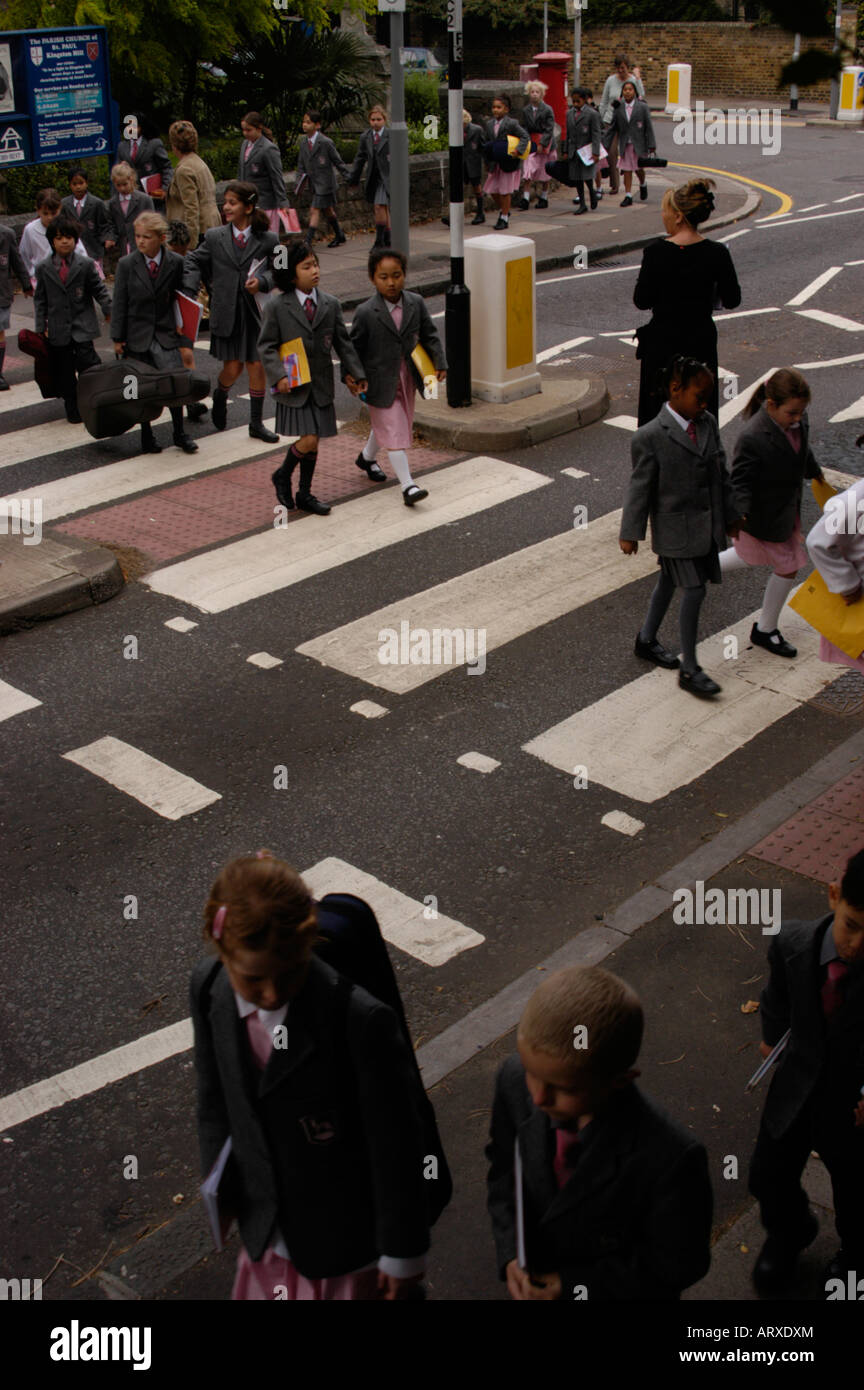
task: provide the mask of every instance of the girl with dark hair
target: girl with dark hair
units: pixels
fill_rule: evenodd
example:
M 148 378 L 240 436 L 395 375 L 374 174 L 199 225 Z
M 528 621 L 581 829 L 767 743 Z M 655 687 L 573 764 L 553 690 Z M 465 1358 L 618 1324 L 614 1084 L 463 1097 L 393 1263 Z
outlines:
M 243 137 L 238 160 L 238 180 L 250 183 L 256 188 L 258 195 L 257 207 L 267 215 L 269 229 L 278 236 L 281 226 L 278 209 L 289 206 L 280 152 L 273 138 L 272 131 L 265 125 L 259 113 L 250 110 L 241 121 L 240 126 Z
M 715 307 L 734 309 L 741 303 L 741 291 L 728 247 L 704 238 L 696 229 L 711 217 L 714 208 L 713 181 L 698 178 L 665 193 L 662 202 L 662 219 L 668 236 L 651 241 L 645 248 L 633 298 L 637 308 L 653 310 L 651 320 L 637 329 L 637 357 L 641 362 L 638 420 L 640 427 L 656 416 L 664 401 L 664 393 L 657 387 L 658 375 L 677 353 L 703 361 L 714 378 L 708 409 L 715 417 L 719 414 L 717 334 L 711 313 Z
M 510 115 L 511 105 L 509 97 L 503 93 L 498 93 L 492 101 L 492 117 L 485 122 L 487 144 L 484 149 L 484 156 L 489 167 L 489 172 L 483 188 L 484 193 L 491 193 L 500 212 L 494 230 L 506 230 L 509 226 L 511 197 L 519 188 L 522 176 L 521 158 L 529 148 L 530 138 L 526 130 Z M 514 155 L 506 153 L 507 136 L 515 136 L 519 142 Z

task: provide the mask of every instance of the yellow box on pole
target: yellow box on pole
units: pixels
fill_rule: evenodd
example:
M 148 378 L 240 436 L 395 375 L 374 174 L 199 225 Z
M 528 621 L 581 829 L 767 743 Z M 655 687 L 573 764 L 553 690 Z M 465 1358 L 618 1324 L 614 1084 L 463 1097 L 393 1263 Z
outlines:
M 535 360 L 536 338 L 536 311 L 535 288 L 536 248 L 533 239 L 502 233 L 493 233 L 469 239 L 465 245 L 465 280 L 471 292 L 472 395 L 479 399 L 494 402 L 514 401 L 541 392 L 541 379 Z
M 864 115 L 864 66 L 848 66 L 843 68 L 840 83 L 840 95 L 837 116 L 837 120 L 848 121 L 860 121 Z
M 690 109 L 692 66 L 685 63 L 677 63 L 667 66 L 667 97 L 665 109 L 666 113 L 672 113 L 679 109 Z
M 515 260 L 509 260 L 506 265 L 506 365 L 509 370 L 534 362 L 534 308 L 533 295 L 534 285 L 533 264 L 531 256 Z

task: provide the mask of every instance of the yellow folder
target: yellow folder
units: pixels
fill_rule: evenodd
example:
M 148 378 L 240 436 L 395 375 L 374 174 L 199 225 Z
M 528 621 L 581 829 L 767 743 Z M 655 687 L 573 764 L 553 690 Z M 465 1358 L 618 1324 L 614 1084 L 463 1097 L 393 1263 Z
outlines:
M 425 382 L 431 377 L 436 378 L 437 372 L 434 364 L 429 354 L 419 342 L 411 354 L 411 358 L 418 372 Z
M 864 651 L 864 597 L 850 605 L 846 604 L 842 596 L 830 591 L 818 570 L 814 570 L 789 600 L 789 607 L 796 611 L 807 623 L 848 656 L 858 658 Z
M 311 382 L 311 375 L 303 339 L 297 338 L 280 344 L 279 353 L 284 373 L 292 389 Z
M 811 487 L 812 493 L 817 504 L 823 512 L 827 501 L 833 496 L 837 495 L 837 490 L 830 485 L 827 481 L 821 481 L 818 479 L 811 480 Z
M 525 160 L 532 151 L 532 147 L 530 142 L 524 152 L 520 154 L 518 148 L 520 142 L 520 138 L 509 134 L 506 138 L 507 142 L 507 152 L 510 157 Z

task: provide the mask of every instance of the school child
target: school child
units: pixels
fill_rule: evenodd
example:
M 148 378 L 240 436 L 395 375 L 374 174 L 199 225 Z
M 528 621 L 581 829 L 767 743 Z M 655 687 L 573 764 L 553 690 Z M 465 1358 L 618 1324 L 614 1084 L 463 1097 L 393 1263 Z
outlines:
M 138 182 L 158 174 L 161 178 L 161 186 L 153 189 L 151 197 L 159 203 L 161 211 L 173 178 L 174 168 L 163 143 L 147 118 L 140 112 L 133 113 L 134 126 L 130 139 L 124 138 L 118 144 L 115 163 L 129 163 Z
M 372 481 L 385 482 L 386 476 L 376 461 L 379 448 L 383 446 L 400 484 L 405 505 L 412 506 L 429 496 L 427 490 L 416 485 L 411 475 L 406 451 L 412 447 L 415 390 L 423 390 L 423 378 L 410 356 L 418 344 L 426 350 L 435 368 L 438 382 L 446 380 L 446 358 L 440 338 L 422 296 L 404 290 L 407 259 L 402 252 L 381 247 L 371 251 L 367 268 L 376 292 L 355 310 L 350 336 L 364 364 L 368 383 L 365 394 L 372 429 L 355 463 Z
M 482 127 L 472 122 L 470 112 L 463 108 L 463 180 L 466 190 L 469 186 L 474 193 L 476 201 L 476 211 L 470 225 L 480 225 L 486 222 L 483 204 L 484 197 L 481 185 L 482 177 L 482 151 L 485 140 L 485 133 Z M 441 218 L 444 225 L 450 226 L 449 213 Z
M 184 259 L 191 246 L 191 234 L 186 224 L 178 219 L 168 220 L 168 229 L 166 237 L 166 245 L 171 252 Z M 190 370 L 195 370 L 193 345 L 186 345 L 187 340 L 179 334 L 180 340 L 179 349 L 183 366 Z M 190 402 L 186 407 L 187 417 L 193 421 L 200 421 L 207 413 L 208 407 L 201 402 Z M 199 301 L 202 296 L 199 291 Z
M 6 348 L 6 329 L 10 326 L 11 316 L 11 307 L 14 301 L 13 273 L 17 278 L 25 297 L 32 297 L 33 290 L 24 260 L 21 256 L 15 236 L 11 228 L 0 224 L 0 392 L 11 389 L 3 373 Z
M 36 266 L 35 330 L 46 335 L 55 378 L 60 386 L 69 423 L 81 423 L 77 402 L 76 375 L 101 362 L 92 342 L 100 335 L 94 301 L 99 303 L 106 321 L 111 317 L 111 298 L 92 261 L 76 252 L 81 230 L 80 225 L 64 214 L 52 220 L 45 231 L 52 252 Z
M 618 169 L 624 176 L 625 198 L 620 202 L 621 207 L 631 206 L 633 201 L 631 194 L 632 174 L 636 171 L 640 189 L 640 200 L 647 200 L 646 172 L 638 163 L 638 157 L 656 154 L 656 142 L 649 109 L 646 103 L 638 98 L 635 81 L 624 81 L 621 91 L 621 98 L 614 112 L 611 131 L 618 136 Z
M 335 235 L 328 245 L 328 249 L 344 244 L 347 240 L 339 223 L 335 206 L 337 193 L 336 170 L 350 183 L 350 172 L 332 141 L 321 133 L 322 116 L 319 111 L 313 108 L 304 113 L 302 121 L 304 136 L 300 142 L 298 161 L 298 178 L 295 184 L 295 197 L 305 179 L 309 181 L 312 194 L 312 202 L 306 239 L 310 245 L 314 242 L 322 209 Z
M 604 171 L 608 171 L 609 163 L 603 129 L 601 120 L 601 149 L 599 159 L 595 161 L 594 167 L 595 171 L 595 190 L 597 201 L 602 200 L 603 196 L 602 184 Z M 599 120 L 599 110 L 594 100 L 593 91 L 589 88 L 585 88 L 586 94 L 586 105 L 596 112 Z
M 208 1174 L 230 1137 L 231 1148 L 219 1189 L 220 1214 L 226 1226 L 236 1217 L 242 1242 L 232 1296 L 233 1300 L 394 1300 L 408 1297 L 423 1277 L 429 1245 L 429 1214 L 417 1072 L 396 1012 L 313 954 L 321 909 L 294 868 L 262 852 L 232 861 L 215 879 L 205 910 L 204 938 L 219 954 L 195 967 L 190 984 L 197 1078 L 197 1115 L 202 1171 Z
M 386 127 L 386 112 L 382 106 L 376 104 L 368 111 L 369 129 L 361 134 L 356 157 L 349 174 L 349 182 L 353 187 L 358 185 L 365 166 L 370 165 L 365 184 L 365 194 L 367 201 L 373 204 L 376 227 L 375 246 L 391 246 L 389 181 L 390 170 L 389 132 Z
M 525 162 L 522 174 L 521 197 L 517 199 L 514 205 L 518 210 L 527 210 L 530 206 L 530 193 L 532 184 L 541 188 L 537 195 L 536 208 L 540 210 L 548 207 L 548 187 L 551 177 L 546 168 L 546 163 L 555 159 L 554 144 L 555 119 L 553 108 L 543 100 L 548 89 L 547 85 L 539 81 L 530 81 L 525 86 L 526 103 L 521 113 L 521 125 L 528 132 L 532 145 L 532 151 Z
M 714 697 L 721 689 L 698 665 L 696 650 L 699 615 L 707 582 L 720 583 L 719 550 L 724 549 L 726 535 L 736 536 L 738 518 L 716 419 L 705 410 L 713 384 L 713 376 L 704 364 L 688 358 L 675 357 L 664 375 L 668 400 L 657 416 L 634 434 L 631 447 L 633 470 L 622 516 L 619 545 L 625 555 L 636 554 L 650 515 L 653 547 L 661 570 L 644 623 L 635 640 L 635 654 L 666 669 L 679 669 L 680 687 L 700 697 Z M 676 587 L 683 588 L 680 612 L 681 662 L 656 639 Z
M 34 290 L 36 285 L 36 268 L 41 261 L 52 255 L 52 249 L 47 236 L 47 229 L 61 211 L 62 201 L 59 193 L 53 187 L 40 190 L 36 197 L 35 204 L 37 215 L 36 219 L 26 224 L 22 233 L 18 247 L 19 252 Z M 80 235 L 74 249 L 76 254 L 86 256 L 86 249 Z
M 106 251 L 117 246 L 119 256 L 130 254 L 136 249 L 134 228 L 136 220 L 142 213 L 155 210 L 154 203 L 150 197 L 136 188 L 136 173 L 130 163 L 118 163 L 111 168 L 111 181 L 115 191 L 108 202 L 109 225 L 104 243 Z
M 506 166 L 519 159 L 531 143 L 527 131 L 510 115 L 511 107 L 510 97 L 500 92 L 492 101 L 492 117 L 485 122 L 486 145 L 484 153 L 489 170 L 483 189 L 484 193 L 491 193 L 500 212 L 494 230 L 506 230 L 509 225 L 511 194 L 519 188 L 521 177 L 520 165 L 511 171 Z M 498 141 L 505 141 L 510 134 L 518 138 L 519 143 L 514 156 L 495 156 L 492 148 Z
M 708 1271 L 713 1200 L 704 1146 L 634 1084 L 643 1030 L 643 1007 L 630 985 L 597 966 L 575 966 L 554 973 L 530 996 L 516 1033 L 518 1052 L 504 1062 L 497 1075 L 489 1143 L 487 1189 L 499 1274 L 514 1300 L 609 1301 L 673 1300 Z M 518 1141 L 521 1164 L 526 1268 L 519 1264 L 516 1227 L 515 1154 Z
M 755 565 L 768 565 L 774 570 L 766 585 L 760 619 L 751 627 L 750 642 L 782 657 L 794 658 L 798 651 L 780 635 L 778 624 L 781 609 L 796 583 L 796 571 L 808 561 L 802 535 L 800 515 L 803 479 L 825 480 L 809 445 L 809 423 L 806 414 L 811 391 L 801 372 L 788 368 L 779 370 L 757 388 L 743 412 L 749 422 L 737 439 L 733 458 L 731 479 L 737 507 L 745 520 L 733 545 L 719 554 L 721 573 Z
M 210 352 L 222 365 L 213 394 L 211 413 L 215 429 L 226 429 L 228 392 L 246 368 L 250 388 L 250 437 L 266 442 L 278 442 L 279 435 L 263 425 L 265 374 L 259 355 L 258 340 L 262 319 L 255 296 L 269 293 L 273 283 L 271 270 L 273 255 L 278 243 L 276 235 L 269 229 L 267 215 L 257 209 L 257 190 L 249 183 L 234 180 L 226 185 L 222 206 L 226 225 L 208 230 L 201 244 L 186 256 L 183 283 L 184 292 L 194 297 L 198 292 L 202 276 L 210 288 Z
M 79 168 L 72 171 L 69 177 L 70 194 L 62 199 L 61 207 L 83 227 L 81 238 L 88 256 L 94 261 L 101 278 L 105 278 L 102 263 L 105 239 L 108 234 L 109 219 L 104 200 L 89 193 L 88 177 L 85 171 Z
M 596 165 L 600 158 L 602 148 L 599 116 L 588 102 L 588 92 L 587 88 L 577 87 L 571 94 L 572 105 L 567 114 L 566 129 L 566 146 L 569 165 L 569 176 L 575 186 L 577 207 L 574 216 L 588 212 L 583 191 L 587 185 L 592 210 L 597 208 L 597 198 L 593 183 Z M 591 146 L 592 162 L 586 164 L 578 151 Z
M 303 240 L 289 248 L 286 267 L 274 269 L 273 280 L 282 293 L 268 301 L 259 341 L 263 367 L 272 392 L 276 397 L 276 423 L 281 434 L 298 436 L 272 478 L 279 503 L 290 511 L 296 506 L 291 489 L 292 472 L 299 464 L 299 485 L 296 496 L 297 509 L 324 516 L 332 510 L 310 493 L 320 439 L 337 435 L 332 357 L 334 350 L 342 365 L 344 380 L 354 396 L 367 389 L 365 369 L 348 335 L 339 301 L 319 288 L 320 269 L 317 256 Z M 279 353 L 280 345 L 301 338 L 309 367 L 310 381 L 291 388 Z
M 835 512 L 827 510 L 806 536 L 806 547 L 811 561 L 824 580 L 829 591 L 842 595 L 846 606 L 861 603 L 864 596 L 864 487 L 864 478 L 830 500 Z M 852 657 L 820 634 L 820 659 L 824 662 L 846 666 L 864 672 L 864 650 Z M 864 442 L 863 434 L 856 442 L 860 445 Z
M 770 973 L 760 1001 L 764 1058 L 790 1029 L 789 1039 L 773 1071 L 749 1175 L 750 1192 L 759 1200 L 767 1237 L 752 1272 L 757 1291 L 770 1297 L 787 1289 L 799 1253 L 816 1238 L 818 1223 L 799 1180 L 812 1149 L 819 1153 L 831 1177 L 836 1229 L 842 1245 L 825 1271 L 825 1279 L 846 1277 L 849 1270 L 864 1270 L 864 1097 L 864 849 L 848 859 L 842 877 L 828 886 L 829 914 L 816 921 L 783 921 L 768 950 Z
M 280 152 L 277 144 L 273 141 L 272 132 L 264 123 L 259 113 L 251 111 L 245 115 L 240 124 L 243 140 L 239 151 L 237 181 L 251 183 L 256 189 L 258 196 L 256 208 L 266 214 L 269 230 L 278 236 L 282 225 L 279 216 L 279 209 L 289 205 Z
M 182 368 L 181 346 L 192 346 L 177 332 L 175 316 L 175 293 L 182 288 L 183 259 L 168 249 L 165 243 L 168 225 L 161 213 L 154 212 L 141 213 L 134 226 L 136 250 L 120 260 L 116 268 L 112 333 L 116 354 L 163 369 Z M 170 408 L 174 444 L 188 454 L 198 452 L 198 445 L 183 432 L 183 406 L 174 406 Z M 163 450 L 156 442 L 150 422 L 141 422 L 142 453 L 159 453 Z

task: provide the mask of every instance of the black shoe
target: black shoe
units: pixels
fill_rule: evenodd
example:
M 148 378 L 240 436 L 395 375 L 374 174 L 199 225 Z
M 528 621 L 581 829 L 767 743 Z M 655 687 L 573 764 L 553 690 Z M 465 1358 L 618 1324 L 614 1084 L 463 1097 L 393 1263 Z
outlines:
M 644 642 L 637 633 L 634 647 L 634 651 L 636 655 L 666 669 L 678 669 L 680 665 L 679 658 L 662 646 L 656 639 L 651 642 Z
M 604 194 L 602 189 L 596 189 L 596 197 L 598 202 L 603 199 Z
M 777 629 L 770 633 L 764 633 L 758 629 L 758 624 L 754 623 L 749 637 L 752 643 L 782 657 L 793 658 L 797 657 L 797 649 L 785 640 Z
M 377 482 L 386 482 L 386 476 L 376 461 L 371 461 L 366 459 L 361 451 L 355 460 L 355 465 L 366 473 L 368 478 L 372 481 Z
M 427 498 L 429 494 L 427 490 L 419 487 L 414 483 L 407 488 L 403 490 L 403 499 L 406 506 L 413 506 L 414 504 Z
M 643 183 L 640 187 L 640 192 L 639 194 L 641 202 L 647 200 L 647 185 Z
M 593 189 L 589 193 L 591 210 L 596 210 L 598 203 L 598 199 L 596 194 Z
M 10 385 L 2 374 L 0 374 L 0 391 L 7 391 L 10 389 Z
M 530 197 L 523 195 L 521 198 L 514 202 L 512 206 L 517 210 L 525 211 L 530 209 Z
M 588 212 L 588 208 L 583 201 L 576 209 L 573 215 L 577 215 L 576 216 L 584 214 Z
M 324 516 L 331 512 L 331 506 L 322 503 L 310 493 L 304 493 L 298 492 L 296 496 L 296 505 L 298 509 L 308 512 Z
M 78 408 L 67 408 L 66 413 L 67 422 L 72 423 L 82 423 L 82 419 L 77 409 Z
M 471 225 L 477 225 L 484 224 L 486 220 L 485 214 L 479 210 L 471 222 Z
M 332 240 L 327 243 L 328 249 L 332 249 L 346 243 L 347 239 L 344 233 L 338 233 Z
M 538 198 L 536 205 L 536 210 L 540 210 L 547 209 L 549 205 L 547 198 Z
M 278 502 L 289 511 L 295 509 L 295 504 L 291 490 L 290 481 L 281 467 L 272 474 L 271 480 L 275 488 Z
M 208 407 L 202 403 L 192 403 L 187 406 L 187 415 L 190 421 L 197 422 L 204 418 L 208 412 Z
M 215 429 L 222 431 L 226 428 L 227 420 L 227 393 L 217 387 L 214 391 L 212 397 L 211 418 Z
M 199 445 L 184 433 L 173 437 L 173 442 L 175 446 L 181 449 L 185 454 L 193 454 L 199 451 Z
M 278 442 L 280 437 L 279 435 L 262 424 L 254 423 L 249 425 L 249 437 L 255 439 L 270 443 Z
M 693 672 L 687 672 L 679 669 L 679 686 L 693 694 L 705 698 L 712 697 L 721 692 L 721 687 L 708 676 L 700 667 Z
M 506 217 L 500 213 L 498 219 L 493 230 L 509 230 L 509 216 Z
M 151 432 L 149 435 L 142 435 L 141 452 L 149 454 L 159 454 L 163 451 L 161 446 L 157 443 Z
M 813 1212 L 809 1210 L 807 1223 L 797 1240 L 788 1241 L 769 1236 L 764 1243 L 753 1269 L 752 1276 L 754 1285 L 759 1293 L 769 1296 L 782 1292 L 787 1288 L 793 1275 L 798 1256 L 802 1250 L 812 1243 L 818 1233 L 819 1223 Z
M 627 207 L 633 205 L 633 200 L 632 196 L 628 194 L 623 199 L 620 204 L 620 207 Z

